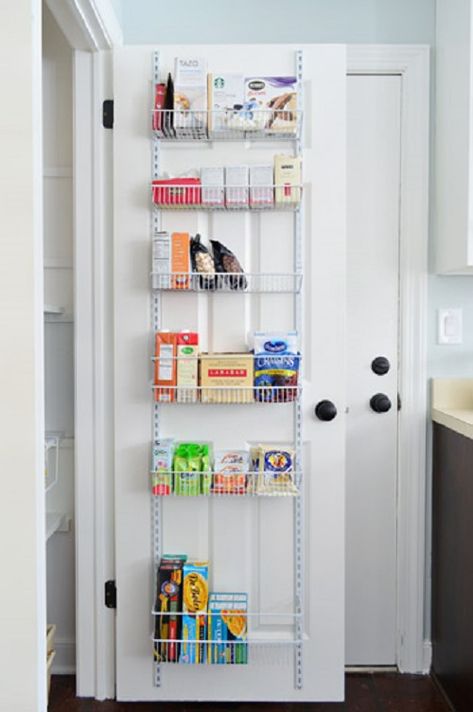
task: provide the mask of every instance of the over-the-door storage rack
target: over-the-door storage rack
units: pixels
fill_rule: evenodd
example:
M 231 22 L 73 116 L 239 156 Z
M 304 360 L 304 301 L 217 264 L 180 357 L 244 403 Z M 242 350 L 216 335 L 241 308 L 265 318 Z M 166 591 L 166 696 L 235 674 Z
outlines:
M 299 369 L 298 393 L 292 403 L 293 411 L 293 429 L 295 452 L 295 470 L 299 484 L 297 493 L 294 497 L 294 636 L 292 641 L 282 640 L 280 644 L 294 644 L 294 684 L 296 689 L 302 689 L 303 683 L 304 590 L 304 486 L 302 456 L 302 417 L 301 394 L 302 368 Z M 152 180 L 159 178 L 161 141 L 215 141 L 291 141 L 296 155 L 302 156 L 303 52 L 299 49 L 295 54 L 295 72 L 297 80 L 297 114 L 296 129 L 293 134 L 268 134 L 264 132 L 249 132 L 230 130 L 219 135 L 203 135 L 202 131 L 182 136 L 152 132 Z M 303 195 L 301 186 L 300 203 L 294 209 L 294 272 L 286 275 L 245 274 L 253 288 L 244 291 L 287 293 L 294 293 L 294 327 L 297 331 L 300 347 L 302 343 L 303 307 L 302 281 L 303 261 Z M 161 518 L 162 496 L 152 496 L 152 538 L 154 567 L 158 566 L 161 556 Z M 160 328 L 160 290 L 168 286 L 161 283 L 156 275 L 152 275 L 152 338 Z M 160 410 L 162 406 L 153 399 L 153 417 L 152 432 L 154 441 L 160 439 Z M 153 204 L 151 224 L 151 237 L 161 229 L 161 211 Z M 153 88 L 160 80 L 160 61 L 159 52 L 153 52 Z M 154 680 L 156 687 L 161 685 L 161 664 L 154 663 Z M 247 639 L 250 647 L 259 641 Z M 194 206 L 198 209 L 206 209 L 202 206 Z

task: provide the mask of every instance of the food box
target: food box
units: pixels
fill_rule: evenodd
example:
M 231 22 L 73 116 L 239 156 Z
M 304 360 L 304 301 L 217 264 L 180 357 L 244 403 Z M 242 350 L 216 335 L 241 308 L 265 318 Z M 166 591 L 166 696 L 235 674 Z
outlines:
M 255 353 L 254 374 L 255 398 L 260 401 L 269 402 L 284 402 L 296 400 L 300 358 L 298 351 L 298 341 L 297 332 L 254 332 L 254 349 Z
M 275 196 L 276 204 L 290 203 L 289 204 L 299 203 L 301 199 L 301 158 L 282 155 L 275 155 L 274 159 L 275 191 Z
M 246 593 L 211 593 L 209 597 L 209 638 L 211 642 L 209 648 L 209 662 L 215 664 L 244 664 L 248 663 L 247 630 L 248 597 Z
M 175 401 L 177 380 L 176 358 L 177 348 L 177 334 L 167 331 L 161 331 L 156 333 L 155 340 L 155 377 L 154 381 L 156 388 L 154 389 L 155 395 L 156 402 L 170 402 Z
M 155 93 L 154 108 L 152 120 L 152 129 L 161 132 L 163 125 L 163 111 L 165 106 L 166 90 L 166 85 L 163 83 L 159 83 L 155 85 Z
M 173 457 L 173 445 L 174 441 L 171 437 L 167 439 L 155 440 L 152 449 L 152 466 L 151 483 L 153 495 L 168 495 L 172 493 L 173 489 L 172 463 Z
M 227 207 L 244 207 L 248 206 L 249 196 L 249 191 L 248 187 L 249 181 L 249 173 L 248 166 L 242 165 L 238 166 L 225 166 L 225 200 Z
M 200 371 L 201 399 L 203 403 L 245 403 L 253 402 L 253 356 L 249 354 L 202 354 L 200 361 Z
M 253 466 L 256 472 L 257 470 L 256 489 L 257 494 L 279 494 L 284 495 L 288 494 L 293 495 L 297 494 L 297 489 L 294 470 L 295 456 L 294 449 L 275 445 L 260 444 L 252 453 Z
M 178 137 L 206 138 L 207 129 L 207 64 L 205 58 L 187 57 L 175 57 L 174 86 L 174 128 Z
M 274 190 L 273 186 L 274 178 L 272 165 L 256 165 L 250 167 L 250 198 L 250 206 L 257 207 L 272 206 L 274 203 Z
M 201 194 L 202 205 L 219 206 L 224 206 L 225 200 L 225 194 L 224 167 L 201 167 L 201 183 L 202 185 Z
M 244 83 L 245 101 L 244 108 L 247 112 L 253 112 L 255 128 L 263 128 L 268 133 L 282 133 L 295 134 L 297 124 L 297 81 L 295 76 L 286 76 L 274 77 L 247 77 Z
M 182 631 L 183 571 L 183 564 L 182 557 L 174 559 L 163 558 L 158 566 L 155 612 L 155 637 L 154 654 L 157 662 L 179 662 L 179 641 L 181 639 Z
M 216 451 L 214 457 L 213 492 L 220 494 L 245 494 L 246 488 L 247 473 L 249 472 L 249 455 L 247 451 L 240 450 L 234 451 Z
M 155 204 L 166 206 L 193 205 L 201 203 L 201 182 L 199 177 L 176 177 L 174 178 L 163 178 L 153 180 L 152 184 L 153 200 Z
M 182 233 L 174 232 L 171 236 L 171 289 L 190 289 L 190 274 L 191 270 L 190 259 L 190 237 L 189 233 Z
M 171 255 L 171 244 L 169 231 L 157 231 L 152 239 L 152 271 L 156 281 L 155 286 L 159 288 L 166 289 L 170 289 Z
M 198 333 L 194 332 L 184 331 L 177 334 L 177 394 L 177 402 L 182 402 L 191 403 L 198 401 L 198 393 L 197 389 L 198 381 Z
M 209 133 L 212 132 L 218 133 L 227 129 L 228 125 L 235 113 L 242 109 L 244 98 L 244 79 L 242 75 L 238 74 L 208 74 L 208 106 L 209 110 L 208 121 Z
M 182 642 L 179 662 L 184 663 L 205 663 L 207 658 L 206 654 L 207 624 L 208 589 L 208 562 L 199 562 L 185 562 L 183 570 L 183 599 Z

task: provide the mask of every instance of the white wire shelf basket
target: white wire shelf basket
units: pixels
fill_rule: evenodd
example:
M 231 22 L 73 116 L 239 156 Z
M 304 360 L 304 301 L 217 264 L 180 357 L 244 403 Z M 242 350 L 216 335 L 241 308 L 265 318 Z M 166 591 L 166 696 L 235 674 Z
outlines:
M 152 388 L 154 392 L 155 401 L 161 404 L 181 405 L 188 404 L 202 405 L 207 404 L 217 405 L 280 404 L 298 402 L 301 396 L 301 389 L 300 385 L 288 386 L 267 386 L 262 387 L 248 386 L 197 386 L 187 387 L 154 385 L 153 383 Z
M 300 139 L 302 123 L 302 111 L 294 108 L 247 109 L 240 107 L 233 110 L 194 110 L 156 109 L 152 111 L 152 127 L 154 136 L 165 141 L 282 141 Z
M 275 476 L 274 472 L 235 472 L 231 474 L 212 471 L 204 472 L 161 471 L 151 471 L 151 484 L 152 494 L 156 496 L 187 497 L 235 497 L 239 498 L 252 497 L 294 497 L 299 495 L 302 481 L 302 473 L 289 470 Z
M 253 186 L 204 185 L 200 183 L 192 184 L 163 180 L 155 181 L 151 185 L 153 204 L 161 210 L 235 211 L 297 211 L 300 207 L 303 186 L 299 184 L 277 184 Z
M 151 276 L 152 288 L 156 290 L 183 292 L 189 291 L 210 293 L 221 292 L 236 294 L 240 293 L 300 293 L 302 285 L 302 273 L 293 272 L 287 273 L 249 273 L 245 272 L 223 273 L 198 273 L 194 272 L 164 273 L 153 272 Z
M 204 665 L 232 665 L 247 664 L 251 662 L 273 662 L 288 663 L 290 659 L 283 651 L 293 651 L 294 646 L 302 645 L 304 640 L 295 638 L 259 638 L 253 637 L 243 640 L 227 640 L 223 641 L 218 639 L 205 640 L 175 639 L 153 637 L 154 659 L 159 664 Z

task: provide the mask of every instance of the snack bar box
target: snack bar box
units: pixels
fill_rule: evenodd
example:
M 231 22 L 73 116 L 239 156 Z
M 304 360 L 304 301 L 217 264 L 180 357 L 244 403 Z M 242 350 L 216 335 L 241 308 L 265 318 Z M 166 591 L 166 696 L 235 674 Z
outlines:
M 201 203 L 201 183 L 200 178 L 188 177 L 182 178 L 156 179 L 152 182 L 153 197 L 153 202 L 159 205 L 189 205 Z
M 253 388 L 254 360 L 253 355 L 243 354 L 201 354 L 200 369 L 201 399 L 202 403 L 239 403 L 254 402 Z

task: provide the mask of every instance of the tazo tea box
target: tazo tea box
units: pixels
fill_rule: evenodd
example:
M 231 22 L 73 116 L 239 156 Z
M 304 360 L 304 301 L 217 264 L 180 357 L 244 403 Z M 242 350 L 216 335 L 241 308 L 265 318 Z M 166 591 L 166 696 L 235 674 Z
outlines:
M 203 205 L 224 206 L 225 198 L 225 192 L 224 188 L 225 184 L 223 167 L 201 167 L 201 201 Z
M 196 138 L 205 137 L 207 128 L 207 65 L 205 59 L 192 57 L 176 57 L 175 62 L 174 85 L 174 128 L 177 136 Z
M 213 132 L 217 133 L 226 129 L 228 120 L 232 116 L 234 111 L 240 111 L 244 102 L 244 80 L 242 75 L 236 74 L 208 74 L 208 105 L 209 111 L 208 122 L 209 132 Z
M 170 279 L 169 275 L 171 271 L 171 249 L 170 234 L 166 231 L 157 231 L 153 237 L 152 242 L 152 262 L 153 284 L 154 288 L 170 289 Z
M 301 202 L 301 158 L 282 155 L 277 155 L 274 157 L 275 193 L 276 204 L 292 203 L 292 204 Z
M 182 402 L 193 403 L 197 401 L 198 370 L 198 333 L 194 332 L 184 331 L 177 334 L 177 401 Z
M 248 660 L 247 637 L 247 625 L 248 595 L 244 593 L 210 593 L 209 600 L 209 638 L 212 642 L 209 647 L 209 662 L 215 664 L 246 664 Z
M 273 172 L 274 170 L 272 165 L 256 165 L 250 167 L 250 206 L 258 207 L 271 206 L 274 204 L 274 192 L 273 183 L 274 179 Z
M 248 191 L 249 175 L 248 166 L 241 165 L 239 166 L 225 166 L 225 198 L 227 207 L 244 207 L 248 205 L 249 189 Z
M 253 392 L 253 355 L 241 354 L 202 354 L 200 361 L 200 369 L 201 399 L 203 403 L 247 403 L 254 401 Z
M 206 659 L 207 619 L 208 593 L 208 562 L 186 562 L 183 568 L 183 601 L 182 642 L 179 662 L 184 663 L 205 663 Z
M 155 337 L 155 400 L 158 402 L 171 402 L 175 400 L 175 388 L 177 384 L 176 363 L 177 341 L 177 335 L 168 331 L 159 331 Z
M 190 285 L 190 238 L 189 233 L 183 233 L 173 232 L 171 238 L 171 272 L 173 276 L 171 278 L 171 289 L 189 289 Z
M 183 560 L 163 558 L 158 567 L 155 612 L 157 613 L 155 621 L 155 644 L 154 649 L 156 662 L 179 662 L 179 641 L 181 637 L 182 621 L 183 581 Z

